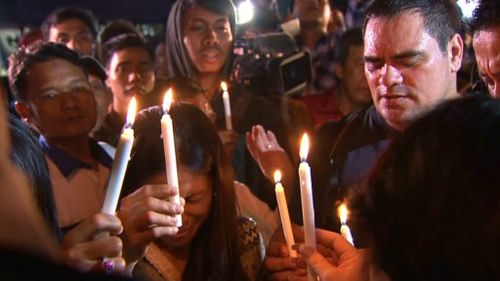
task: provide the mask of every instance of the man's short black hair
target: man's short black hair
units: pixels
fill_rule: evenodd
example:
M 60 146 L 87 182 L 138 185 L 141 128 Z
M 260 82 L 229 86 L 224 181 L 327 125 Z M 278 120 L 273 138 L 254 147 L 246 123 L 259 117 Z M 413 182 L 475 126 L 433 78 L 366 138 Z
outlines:
M 344 65 L 346 61 L 349 54 L 349 50 L 351 46 L 363 46 L 363 37 L 361 28 L 354 28 L 346 31 L 341 35 L 335 50 L 335 60 L 340 64 Z
M 447 46 L 450 39 L 454 34 L 460 34 L 464 25 L 457 5 L 449 0 L 376 0 L 367 8 L 364 26 L 365 30 L 369 21 L 373 18 L 393 18 L 405 12 L 414 12 L 418 14 L 422 17 L 425 30 L 429 34 L 436 40 L 442 52 L 446 52 Z
M 78 19 L 84 22 L 87 26 L 94 39 L 98 38 L 97 37 L 99 25 L 97 19 L 91 11 L 80 7 L 64 7 L 57 9 L 50 13 L 43 22 L 41 27 L 43 38 L 47 41 L 49 37 L 50 33 L 50 28 L 67 20 L 72 19 Z
M 109 22 L 104 26 L 99 35 L 99 41 L 104 44 L 111 39 L 119 35 L 124 34 L 132 33 L 142 37 L 142 35 L 136 27 L 133 22 L 125 19 L 116 19 L 118 20 L 113 20 Z
M 142 37 L 132 33 L 125 33 L 127 34 L 122 34 L 114 37 L 110 39 L 102 46 L 101 55 L 101 60 L 108 68 L 110 60 L 114 53 L 115 53 L 126 48 L 131 48 L 135 47 L 138 48 L 142 48 L 147 51 L 153 61 L 154 59 L 154 54 L 149 48 L 146 42 Z
M 38 41 L 26 47 L 19 48 L 18 50 L 9 57 L 9 66 L 8 71 L 9 85 L 12 92 L 17 101 L 26 101 L 26 85 L 28 69 L 34 65 L 56 59 L 63 59 L 81 68 L 80 56 L 74 51 L 59 43 Z
M 469 24 L 471 32 L 474 34 L 477 31 L 483 30 L 495 26 L 500 26 L 500 2 L 497 0 L 480 0 L 473 13 L 473 16 Z

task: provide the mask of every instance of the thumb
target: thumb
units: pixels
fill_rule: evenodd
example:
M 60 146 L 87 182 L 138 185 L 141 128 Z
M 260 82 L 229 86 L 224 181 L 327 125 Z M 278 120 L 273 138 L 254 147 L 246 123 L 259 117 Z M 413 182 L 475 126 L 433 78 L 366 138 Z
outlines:
M 321 276 L 330 271 L 336 267 L 330 263 L 326 258 L 313 248 L 305 245 L 301 245 L 297 251 L 302 254 L 303 258 L 309 267 L 313 270 L 316 275 L 320 277 L 320 281 L 325 279 Z

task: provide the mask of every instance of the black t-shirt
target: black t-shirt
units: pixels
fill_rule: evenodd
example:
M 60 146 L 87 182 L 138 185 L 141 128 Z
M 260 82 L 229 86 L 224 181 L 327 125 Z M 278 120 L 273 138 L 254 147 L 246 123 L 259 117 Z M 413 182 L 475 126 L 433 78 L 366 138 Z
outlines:
M 353 113 L 337 122 L 328 122 L 321 127 L 311 141 L 311 151 L 309 159 L 313 176 L 313 189 L 316 227 L 328 229 L 339 232 L 340 222 L 337 215 L 337 209 L 338 205 L 352 188 L 357 188 L 363 184 L 376 160 L 386 147 L 392 137 L 398 133 L 389 127 L 373 105 Z M 299 188 L 297 185 L 292 201 L 292 215 L 295 222 L 301 224 L 302 220 Z

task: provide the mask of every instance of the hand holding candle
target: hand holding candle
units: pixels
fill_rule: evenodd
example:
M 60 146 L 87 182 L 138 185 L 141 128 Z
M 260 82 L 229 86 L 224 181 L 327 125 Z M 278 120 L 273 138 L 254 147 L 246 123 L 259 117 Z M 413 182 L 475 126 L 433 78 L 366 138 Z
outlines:
M 316 250 L 315 222 L 315 218 L 312 189 L 311 170 L 309 164 L 306 162 L 308 154 L 309 146 L 309 140 L 307 134 L 304 134 L 302 138 L 301 143 L 299 155 L 300 155 L 301 162 L 299 166 L 299 175 L 301 196 L 302 210 L 303 219 L 304 227 L 305 245 L 312 248 Z M 316 280 L 315 275 L 311 268 L 308 267 L 308 281 Z
M 177 189 L 177 194 L 170 197 L 170 202 L 180 205 L 179 186 L 177 167 L 176 155 L 175 146 L 175 142 L 172 119 L 169 114 L 170 107 L 173 99 L 172 89 L 169 89 L 164 97 L 163 108 L 164 113 L 161 120 L 161 127 L 165 158 L 165 162 L 167 177 L 167 184 Z M 178 227 L 182 226 L 182 215 L 176 215 L 176 226 Z
M 297 252 L 291 248 L 295 243 L 290 220 L 286 199 L 284 192 L 284 189 L 281 183 L 281 172 L 277 169 L 274 174 L 275 186 L 275 190 L 281 222 L 282 227 L 289 252 L 290 257 L 297 257 Z
M 348 210 L 345 204 L 343 202 L 337 209 L 339 217 L 341 222 L 341 226 L 340 231 L 342 236 L 350 243 L 354 246 L 353 238 L 349 227 L 347 224 Z
M 222 94 L 224 109 L 225 115 L 226 129 L 228 130 L 232 130 L 232 122 L 231 117 L 232 119 L 231 112 L 230 101 L 229 97 L 228 90 L 227 86 L 225 82 L 221 82 L 221 87 L 223 91 L 223 96 Z
M 137 107 L 135 98 L 133 97 L 130 101 L 125 125 L 123 129 L 118 142 L 110 176 L 102 209 L 102 212 L 111 215 L 115 214 L 127 166 L 129 160 L 133 142 L 134 140 L 134 132 L 132 128 L 134 121 Z

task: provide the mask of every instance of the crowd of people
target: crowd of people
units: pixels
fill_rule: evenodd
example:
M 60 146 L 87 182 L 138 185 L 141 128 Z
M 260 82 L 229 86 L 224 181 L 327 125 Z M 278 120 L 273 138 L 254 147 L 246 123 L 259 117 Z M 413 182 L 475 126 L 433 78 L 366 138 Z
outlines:
M 236 41 L 251 41 L 266 32 L 278 32 L 278 18 L 265 20 L 258 28 L 238 25 L 235 6 L 231 0 L 178 0 L 172 5 L 165 28 L 165 39 L 154 51 L 145 36 L 129 20 L 115 20 L 101 27 L 91 11 L 77 7 L 62 7 L 49 14 L 41 26 L 40 40 L 27 39 L 9 59 L 8 84 L 0 86 L 0 174 L 4 183 L 0 189 L 0 256 L 2 261 L 1 280 L 216 280 L 394 280 L 500 280 L 500 129 L 500 30 L 500 4 L 495 0 L 479 0 L 472 19 L 466 23 L 454 0 L 352 0 L 347 1 L 291 0 L 289 20 L 298 22 L 299 31 L 286 34 L 294 53 L 308 53 L 311 64 L 311 77 L 298 96 L 283 96 L 273 84 L 253 85 L 243 78 Z M 311 135 L 311 150 L 307 158 L 311 166 L 315 222 L 316 248 L 305 244 L 298 167 L 299 136 L 306 131 Z M 103 212 L 103 203 L 122 129 L 133 127 L 134 138 L 116 214 Z M 167 114 L 172 117 L 179 187 L 169 185 L 161 126 L 166 109 L 162 104 L 167 88 L 174 92 L 174 101 Z M 291 247 L 299 256 L 293 255 L 285 238 L 274 190 L 274 172 L 280 169 L 296 244 Z M 473 49 L 475 58 L 470 85 L 459 90 L 464 54 Z M 340 220 L 337 211 L 340 204 L 347 204 L 353 243 L 338 232 L 346 222 Z M 228 121 L 221 82 L 229 84 L 231 116 Z M 127 118 L 130 102 L 136 98 L 139 111 L 132 125 Z M 471 36 L 472 45 L 468 47 L 465 36 Z M 264 57 L 289 55 L 272 53 Z M 169 199 L 180 195 L 179 203 Z M 244 55 L 255 55 L 247 48 Z

